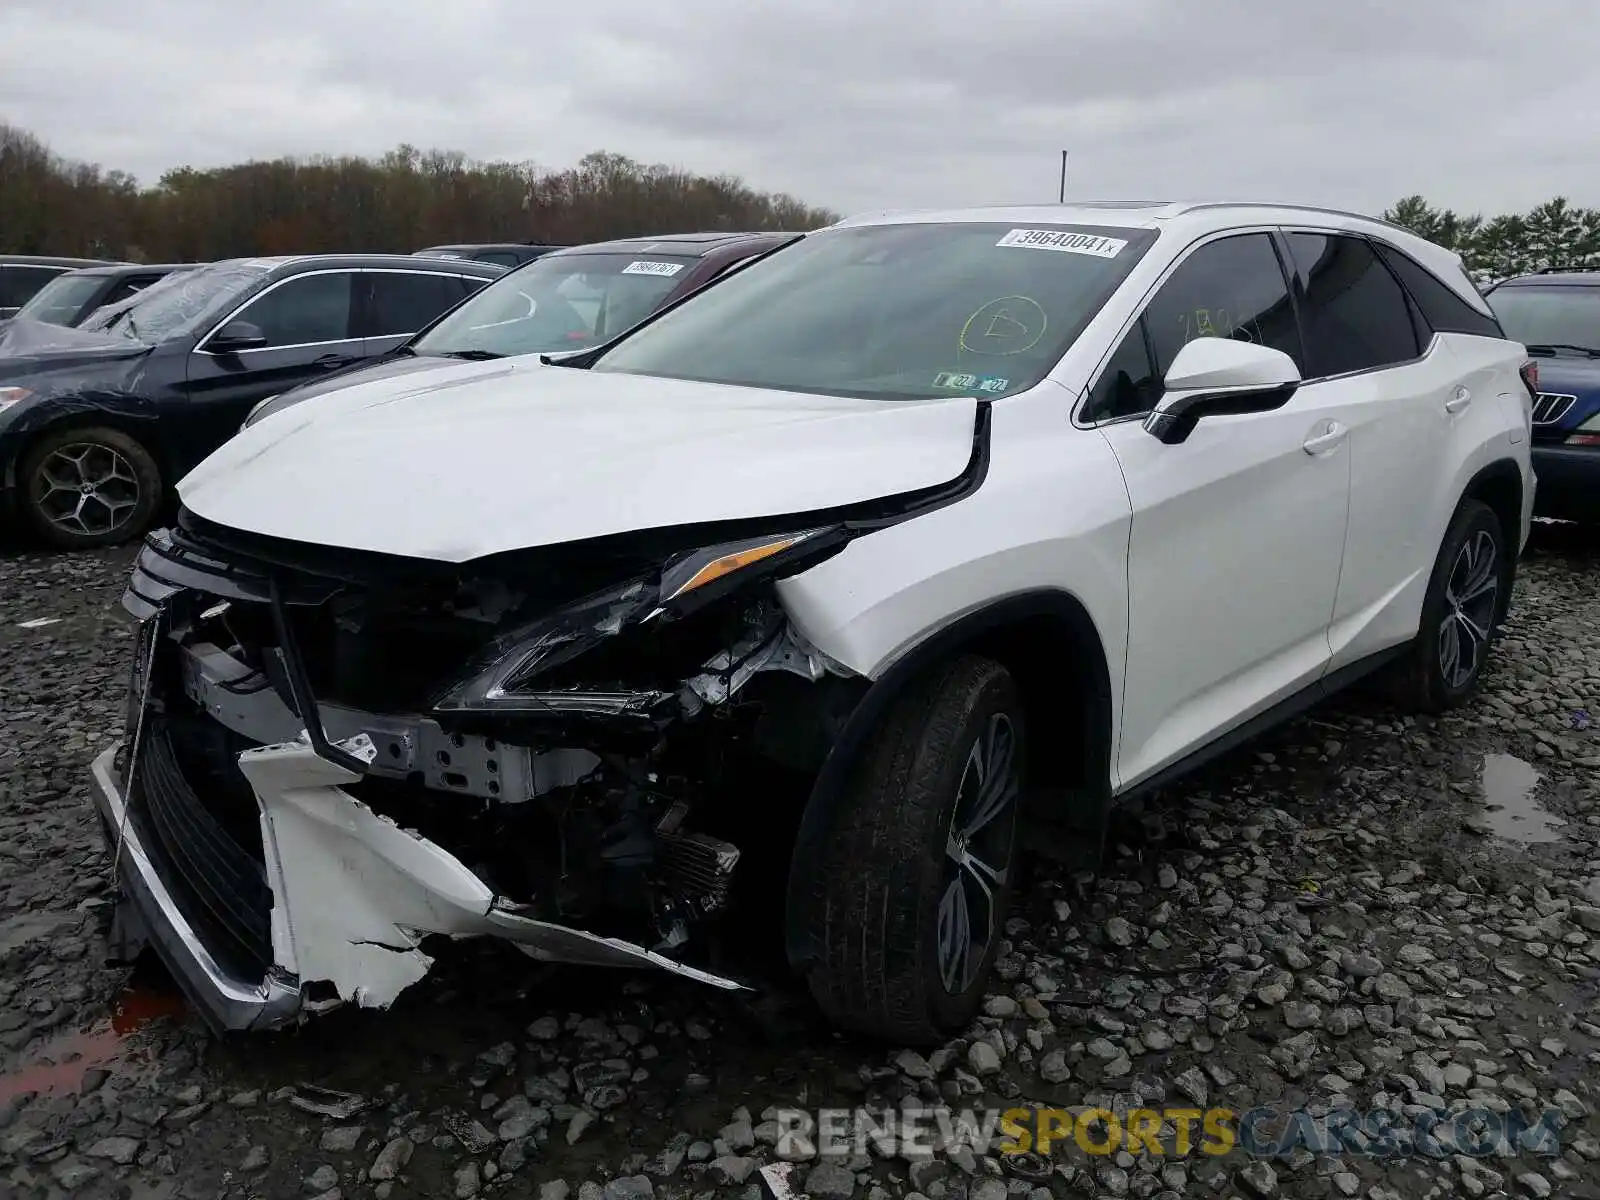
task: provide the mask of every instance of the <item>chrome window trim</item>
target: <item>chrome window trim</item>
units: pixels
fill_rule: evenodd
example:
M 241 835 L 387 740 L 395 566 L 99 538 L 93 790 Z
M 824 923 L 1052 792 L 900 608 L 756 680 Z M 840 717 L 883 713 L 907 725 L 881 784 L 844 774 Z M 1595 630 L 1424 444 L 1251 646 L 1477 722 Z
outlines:
M 339 274 L 358 275 L 373 273 L 415 274 L 466 279 L 480 279 L 486 284 L 499 277 L 487 278 L 454 271 L 429 270 L 419 267 L 384 266 L 380 267 L 330 267 L 294 273 L 274 281 L 239 304 L 198 339 L 193 352 L 217 358 L 217 353 L 206 348 L 207 343 L 224 327 L 249 307 L 276 289 L 294 281 L 317 275 Z M 226 352 L 230 356 L 344 344 L 367 340 L 360 336 L 350 336 L 345 338 L 304 343 L 298 343 Z M 383 337 L 404 337 L 408 334 L 383 335 Z
M 1091 421 L 1081 420 L 1081 413 L 1094 386 L 1133 325 L 1143 315 L 1149 304 L 1179 265 L 1200 247 L 1222 238 L 1251 233 L 1279 234 L 1285 238 L 1295 232 L 1347 237 L 1357 240 L 1378 240 L 1396 250 L 1387 240 L 1332 227 L 1296 224 L 1292 226 L 1253 226 L 1214 232 L 1205 236 L 1188 247 L 1169 266 L 1155 285 L 1148 290 L 1132 319 L 1125 324 L 1098 363 L 1072 412 L 1072 423 L 1079 428 L 1089 429 L 1148 415 L 1143 413 Z M 1416 356 L 1405 360 L 1329 375 L 1301 378 L 1300 387 L 1349 379 L 1381 371 L 1394 370 L 1422 363 L 1431 358 L 1442 334 L 1433 330 L 1429 339 Z M 1397 278 L 1396 283 L 1410 304 L 1409 294 Z M 1280 264 L 1293 272 L 1295 263 Z M 1388 272 L 1388 266 L 1379 258 L 1380 265 Z

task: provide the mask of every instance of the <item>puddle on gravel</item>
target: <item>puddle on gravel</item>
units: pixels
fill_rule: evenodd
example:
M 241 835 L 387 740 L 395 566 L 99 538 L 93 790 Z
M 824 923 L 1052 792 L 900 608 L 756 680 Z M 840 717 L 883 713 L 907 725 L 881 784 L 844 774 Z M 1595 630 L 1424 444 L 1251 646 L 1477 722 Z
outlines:
M 0 1075 L 0 1104 L 29 1093 L 45 1096 L 80 1090 L 88 1073 L 95 1068 L 108 1068 L 125 1059 L 129 1037 L 157 1018 L 180 1016 L 185 1010 L 180 995 L 141 987 L 131 987 L 121 995 L 111 1016 L 88 1030 L 66 1034 L 51 1040 L 29 1057 L 33 1060 Z
M 1510 754 L 1486 754 L 1483 760 L 1480 783 L 1486 807 L 1481 819 L 1482 827 L 1493 834 L 1525 845 L 1558 841 L 1564 822 L 1547 811 L 1535 800 L 1534 793 L 1541 776 L 1529 763 Z

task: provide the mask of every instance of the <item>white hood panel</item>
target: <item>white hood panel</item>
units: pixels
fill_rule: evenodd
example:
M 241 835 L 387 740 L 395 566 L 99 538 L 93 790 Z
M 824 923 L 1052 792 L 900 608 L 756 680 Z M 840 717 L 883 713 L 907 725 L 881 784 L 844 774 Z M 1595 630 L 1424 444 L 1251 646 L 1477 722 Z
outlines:
M 971 457 L 977 400 L 962 397 L 908 402 L 829 397 L 543 366 L 532 359 L 463 364 L 462 369 L 372 382 L 314 398 L 242 430 L 179 483 L 183 505 L 204 519 L 232 528 L 291 540 L 450 562 L 633 530 L 797 513 L 855 503 L 944 484 L 960 475 Z

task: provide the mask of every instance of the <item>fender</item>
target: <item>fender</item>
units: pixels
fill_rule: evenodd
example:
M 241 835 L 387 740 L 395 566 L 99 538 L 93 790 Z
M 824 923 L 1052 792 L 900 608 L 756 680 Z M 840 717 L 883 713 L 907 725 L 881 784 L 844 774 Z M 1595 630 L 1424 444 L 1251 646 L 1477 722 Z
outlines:
M 98 424 L 117 429 L 140 440 L 157 460 L 164 472 L 168 469 L 167 456 L 159 439 L 147 438 L 159 419 L 152 405 L 138 394 L 105 389 L 60 391 L 25 401 L 11 420 L 0 427 L 0 490 L 10 491 L 17 486 L 17 471 L 23 448 L 37 437 L 57 429 Z
M 1069 661 L 1059 663 L 1061 669 L 1086 673 L 1083 737 L 1088 759 L 1083 765 L 1087 786 L 1067 791 L 1065 819 L 1097 841 L 1102 837 L 1112 797 L 1110 776 L 1112 699 L 1109 673 L 1099 634 L 1088 612 L 1074 595 L 1062 590 L 1046 589 L 1017 594 L 978 610 L 933 633 L 897 659 L 878 679 L 867 685 L 841 727 L 815 779 L 800 821 L 790 865 L 785 920 L 785 949 L 791 967 L 801 970 L 818 955 L 809 938 L 815 926 L 806 907 L 815 893 L 812 877 L 849 773 L 887 711 L 913 681 L 937 663 L 967 649 L 979 652 L 1003 638 L 1007 628 L 1042 621 L 1059 623 Z M 1046 672 L 1058 666 L 1047 662 Z

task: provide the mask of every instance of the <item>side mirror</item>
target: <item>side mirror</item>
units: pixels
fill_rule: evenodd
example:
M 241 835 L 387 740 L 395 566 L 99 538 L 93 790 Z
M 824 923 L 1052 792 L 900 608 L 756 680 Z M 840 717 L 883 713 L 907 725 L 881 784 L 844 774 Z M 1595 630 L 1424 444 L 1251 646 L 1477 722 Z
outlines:
M 222 327 L 210 340 L 206 348 L 216 353 L 232 353 L 265 347 L 268 341 L 264 333 L 257 325 L 241 320 L 234 320 Z
M 1302 380 L 1295 362 L 1281 351 L 1247 342 L 1203 336 L 1181 347 L 1164 379 L 1164 396 L 1145 422 L 1144 429 L 1166 445 L 1184 442 L 1202 417 L 1272 411 L 1283 406 L 1292 397 Z

